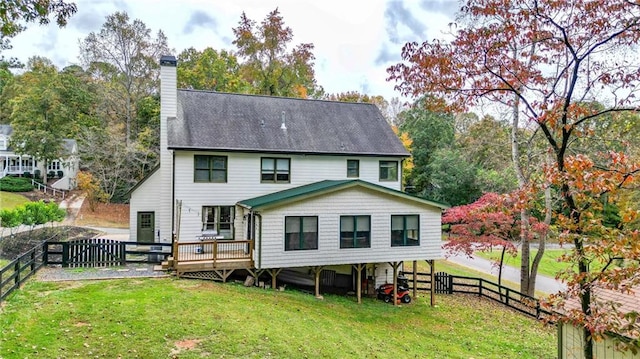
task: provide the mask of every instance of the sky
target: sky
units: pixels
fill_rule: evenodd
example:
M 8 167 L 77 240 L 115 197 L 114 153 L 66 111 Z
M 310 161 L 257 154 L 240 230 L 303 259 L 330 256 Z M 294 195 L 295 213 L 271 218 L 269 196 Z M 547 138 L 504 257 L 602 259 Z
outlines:
M 24 63 L 33 55 L 48 57 L 60 68 L 79 63 L 78 42 L 92 32 L 99 32 L 106 16 L 117 11 L 126 11 L 132 19 L 141 19 L 154 34 L 160 29 L 164 32 L 175 55 L 189 47 L 201 50 L 207 48 L 234 50 L 232 28 L 237 26 L 242 12 L 259 23 L 271 11 L 278 8 L 287 26 L 292 28 L 294 36 L 292 44 L 314 43 L 316 81 L 329 93 L 357 91 L 371 95 L 381 95 L 388 99 L 401 96 L 387 80 L 386 68 L 400 61 L 401 49 L 406 42 L 443 38 L 459 6 L 458 0 L 319 0 L 176 0 L 172 1 L 162 0 L 75 0 L 78 10 L 65 28 L 59 28 L 53 23 L 47 26 L 29 24 L 28 29 L 11 40 L 14 48 L 3 53 L 6 57 L 16 57 Z

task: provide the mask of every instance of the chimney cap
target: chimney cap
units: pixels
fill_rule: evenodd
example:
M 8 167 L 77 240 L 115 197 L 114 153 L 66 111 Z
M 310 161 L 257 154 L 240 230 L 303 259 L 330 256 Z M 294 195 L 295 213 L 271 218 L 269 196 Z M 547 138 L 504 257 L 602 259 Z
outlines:
M 177 61 L 175 57 L 171 55 L 162 55 L 160 59 L 160 65 L 163 66 L 171 66 L 176 67 L 177 65 Z

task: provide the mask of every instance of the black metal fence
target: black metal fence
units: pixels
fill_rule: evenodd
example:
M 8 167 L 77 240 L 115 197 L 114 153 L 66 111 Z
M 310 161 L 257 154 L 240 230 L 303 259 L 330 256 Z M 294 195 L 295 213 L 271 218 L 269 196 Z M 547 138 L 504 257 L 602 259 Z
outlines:
M 482 278 L 451 275 L 445 272 L 439 272 L 435 274 L 434 292 L 444 294 L 453 294 L 458 293 L 475 295 L 495 301 L 524 314 L 539 319 L 544 319 L 550 317 L 553 313 L 542 308 L 538 299 L 529 296 L 512 289 Z M 431 287 L 430 273 L 417 273 L 416 286 L 417 290 L 426 291 L 430 291 Z M 413 282 L 413 272 L 402 272 L 409 280 L 411 286 Z

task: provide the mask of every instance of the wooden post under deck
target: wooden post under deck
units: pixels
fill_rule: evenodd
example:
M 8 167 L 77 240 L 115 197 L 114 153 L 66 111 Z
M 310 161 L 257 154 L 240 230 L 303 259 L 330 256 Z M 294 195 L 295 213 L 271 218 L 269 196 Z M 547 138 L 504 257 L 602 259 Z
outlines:
M 356 289 L 357 297 L 357 301 L 360 305 L 361 302 L 362 292 L 362 281 L 361 274 L 363 269 L 366 268 L 366 264 L 359 263 L 361 264 L 354 264 L 353 266 L 357 273 L 357 291 Z
M 277 275 L 282 271 L 281 267 L 280 269 L 269 269 L 267 270 L 271 276 L 272 278 L 272 289 L 277 289 Z
M 398 269 L 402 262 L 392 262 L 388 263 L 393 267 L 393 296 L 392 301 L 393 299 L 393 305 L 396 306 L 397 304 L 397 290 L 398 280 L 397 282 Z
M 431 299 L 430 300 L 430 304 L 432 307 L 435 306 L 435 260 L 427 260 L 427 262 L 430 266 L 430 279 L 431 283 L 430 288 L 430 295 Z
M 315 297 L 318 298 L 323 298 L 320 294 L 320 276 L 323 269 L 323 267 L 321 266 L 316 266 L 318 267 L 313 267 L 312 270 L 314 272 L 315 276 Z
M 413 298 L 416 299 L 417 299 L 417 260 L 415 260 L 414 259 L 412 269 L 413 267 Z

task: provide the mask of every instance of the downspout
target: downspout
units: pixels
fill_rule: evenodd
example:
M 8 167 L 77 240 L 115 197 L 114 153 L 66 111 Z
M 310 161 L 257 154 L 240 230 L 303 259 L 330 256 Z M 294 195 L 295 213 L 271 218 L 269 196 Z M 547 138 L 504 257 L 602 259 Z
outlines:
M 175 233 L 175 151 L 172 151 L 172 170 L 171 193 L 171 227 L 172 225 L 171 232 L 172 235 L 171 238 L 172 247 L 175 240 L 177 233 Z

